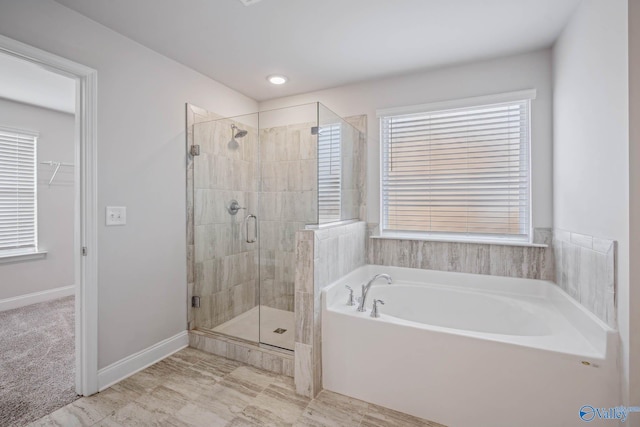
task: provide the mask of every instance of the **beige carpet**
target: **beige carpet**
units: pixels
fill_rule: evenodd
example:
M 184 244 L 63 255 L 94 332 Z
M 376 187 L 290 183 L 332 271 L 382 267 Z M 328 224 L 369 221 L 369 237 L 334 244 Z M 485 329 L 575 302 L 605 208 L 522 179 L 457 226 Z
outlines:
M 75 394 L 74 303 L 74 296 L 7 311 L 0 312 L 0 426 L 23 426 L 74 401 L 79 397 Z

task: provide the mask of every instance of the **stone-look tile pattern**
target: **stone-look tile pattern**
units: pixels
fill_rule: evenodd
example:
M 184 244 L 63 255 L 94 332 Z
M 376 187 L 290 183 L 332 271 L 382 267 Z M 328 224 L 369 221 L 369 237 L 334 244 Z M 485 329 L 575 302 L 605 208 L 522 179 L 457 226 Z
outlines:
M 550 245 L 546 247 L 444 242 L 394 239 L 367 238 L 367 259 L 369 264 L 382 265 L 490 275 L 548 280 L 555 280 L 554 266 L 553 250 Z M 368 228 L 369 233 L 375 233 L 376 225 L 370 224 Z M 546 234 L 541 230 L 540 239 L 546 239 Z
M 200 114 L 195 114 L 192 132 L 193 143 L 200 145 L 200 155 L 192 159 L 193 167 L 193 220 L 194 264 L 192 293 L 200 297 L 200 308 L 192 310 L 193 326 L 210 330 L 258 305 L 259 290 L 257 262 L 258 256 L 257 244 L 246 243 L 244 219 L 247 212 L 257 212 L 258 168 L 258 135 L 256 130 L 246 124 L 227 119 L 211 119 L 216 116 L 200 110 Z M 237 200 L 240 205 L 248 209 L 232 217 L 226 209 L 232 199 Z M 232 124 L 248 131 L 247 136 L 236 141 L 232 140 Z
M 315 291 L 319 291 L 334 281 L 366 263 L 365 255 L 366 237 L 366 223 L 362 221 L 313 231 L 315 235 L 314 248 L 318 251 L 315 255 L 314 277 Z
M 366 221 L 367 215 L 367 207 L 366 203 L 367 193 L 366 189 L 367 167 L 367 115 L 360 115 L 343 118 L 343 119 L 354 128 L 346 128 L 347 136 L 352 143 L 350 152 L 344 154 L 350 158 L 348 162 L 343 160 L 343 187 L 342 208 L 347 214 L 343 215 L 343 219 L 358 219 L 362 221 Z
M 295 347 L 295 380 L 297 393 L 310 397 L 316 396 L 322 389 L 321 332 L 321 290 L 333 281 L 365 264 L 366 223 L 362 221 L 318 230 L 305 230 L 296 232 L 296 273 L 295 277 L 296 301 L 295 320 L 296 324 Z
M 260 129 L 260 191 L 259 225 L 260 240 L 260 304 L 289 312 L 294 310 L 295 246 L 295 233 L 307 224 L 316 224 L 318 219 L 317 190 L 317 137 L 310 132 L 315 123 L 299 124 Z
M 290 377 L 294 377 L 294 358 L 293 354 L 261 347 L 252 343 L 247 342 L 218 335 L 213 335 L 197 331 L 189 331 L 189 343 L 190 347 L 212 354 L 224 357 L 250 365 L 271 372 L 284 375 Z
M 257 303 L 258 288 L 257 277 L 257 250 L 243 243 L 242 211 L 235 219 L 226 212 L 225 206 L 233 197 L 243 205 L 255 209 L 257 195 L 255 177 L 257 166 L 257 134 L 246 125 L 226 120 L 219 120 L 219 116 L 193 106 L 189 106 L 193 113 L 193 126 L 188 136 L 187 147 L 193 143 L 201 145 L 201 156 L 195 159 L 188 154 L 192 167 L 188 169 L 188 198 L 190 198 L 188 216 L 190 222 L 187 233 L 195 245 L 189 247 L 193 265 L 189 272 L 189 298 L 194 294 L 201 296 L 201 308 L 190 310 L 191 318 L 190 328 L 196 327 L 211 328 L 254 307 Z M 230 130 L 231 122 L 250 131 L 245 139 L 247 143 L 243 146 L 230 144 Z
M 550 228 L 535 228 L 534 231 L 533 242 L 537 244 L 552 245 L 553 234 L 553 230 Z
M 591 236 L 558 229 L 553 230 L 553 244 L 556 268 L 555 282 L 565 291 L 611 327 L 616 328 L 615 305 L 616 279 L 615 274 L 616 241 Z
M 175 354 L 91 397 L 84 397 L 33 423 L 30 427 L 77 426 L 129 427 L 134 426 L 195 426 L 199 427 L 266 426 L 312 426 L 317 427 L 350 426 L 385 427 L 399 426 L 408 427 L 446 427 L 442 425 L 324 390 L 313 400 L 296 394 L 293 379 L 248 366 L 242 363 L 188 348 Z

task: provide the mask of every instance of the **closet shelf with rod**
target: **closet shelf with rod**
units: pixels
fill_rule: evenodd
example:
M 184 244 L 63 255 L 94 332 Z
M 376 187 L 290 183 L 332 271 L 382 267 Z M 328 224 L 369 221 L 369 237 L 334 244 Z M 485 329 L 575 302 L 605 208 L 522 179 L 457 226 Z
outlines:
M 62 167 L 71 167 L 75 166 L 71 163 L 68 163 L 52 161 L 43 161 L 39 163 L 42 164 L 51 166 L 55 166 L 55 169 L 52 175 L 48 184 L 50 186 L 58 172 L 61 166 Z

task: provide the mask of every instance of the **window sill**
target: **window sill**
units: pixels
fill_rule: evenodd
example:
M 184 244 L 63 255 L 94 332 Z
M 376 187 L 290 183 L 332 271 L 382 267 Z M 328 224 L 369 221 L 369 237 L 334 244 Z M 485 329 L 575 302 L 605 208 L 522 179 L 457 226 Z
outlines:
M 383 234 L 385 235 L 370 236 L 370 238 L 375 239 L 402 240 L 427 241 L 449 243 L 458 243 L 483 244 L 505 246 L 531 247 L 544 248 L 549 246 L 545 244 L 502 240 L 493 240 L 487 239 L 483 240 L 479 240 L 447 238 L 439 238 L 431 236 L 427 237 L 415 236 L 416 235 L 393 234 Z
M 319 230 L 331 228 L 350 224 L 359 222 L 359 219 L 351 219 L 349 220 L 342 220 L 331 222 L 324 223 L 320 224 L 309 224 L 305 225 L 305 230 Z
M 18 262 L 35 260 L 42 259 L 46 258 L 47 251 L 41 250 L 36 251 L 22 252 L 8 252 L 4 253 L 0 252 L 0 264 Z

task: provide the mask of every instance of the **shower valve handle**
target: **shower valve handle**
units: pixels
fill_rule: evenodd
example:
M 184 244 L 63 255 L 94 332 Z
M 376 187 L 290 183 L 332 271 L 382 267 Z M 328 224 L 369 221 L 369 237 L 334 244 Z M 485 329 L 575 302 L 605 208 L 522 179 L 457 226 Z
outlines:
M 228 213 L 231 215 L 235 215 L 237 214 L 239 210 L 246 210 L 246 208 L 245 207 L 241 207 L 237 200 L 231 200 L 228 207 L 227 208 Z

